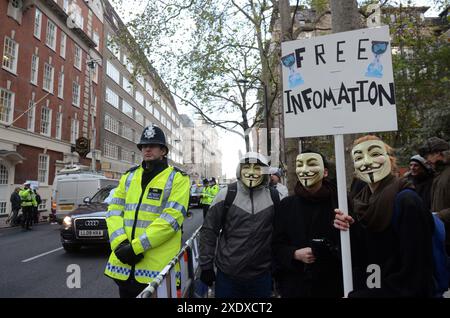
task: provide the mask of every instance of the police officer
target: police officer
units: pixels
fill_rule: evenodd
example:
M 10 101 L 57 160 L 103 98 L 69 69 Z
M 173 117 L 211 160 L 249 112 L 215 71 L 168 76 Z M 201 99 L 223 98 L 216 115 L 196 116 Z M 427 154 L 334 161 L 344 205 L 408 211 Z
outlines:
M 123 175 L 115 191 L 108 209 L 107 220 L 109 238 L 112 251 L 104 273 L 115 280 L 119 287 L 120 298 L 136 297 L 160 272 L 179 251 L 181 247 L 181 227 L 187 212 L 189 197 L 189 177 L 183 172 L 167 164 L 168 149 L 164 133 L 159 127 L 152 124 L 145 128 L 137 147 L 142 152 L 143 160 L 141 165 L 132 168 Z
M 19 193 L 20 199 L 21 197 L 21 205 L 23 213 L 24 219 L 23 227 L 27 230 L 31 230 L 32 228 L 33 214 L 33 197 L 32 195 L 33 193 L 31 189 L 31 184 L 27 181 L 24 185 L 24 189 L 22 189 Z
M 209 205 L 211 205 L 214 199 L 218 193 L 219 191 L 219 186 L 218 186 L 215 178 L 213 177 L 212 177 L 209 183 L 209 200 L 208 198 Z
M 207 212 L 210 206 L 209 197 L 209 183 L 207 178 L 206 177 L 203 181 L 203 187 L 201 195 L 200 203 L 202 207 L 203 211 L 203 217 L 205 220 Z

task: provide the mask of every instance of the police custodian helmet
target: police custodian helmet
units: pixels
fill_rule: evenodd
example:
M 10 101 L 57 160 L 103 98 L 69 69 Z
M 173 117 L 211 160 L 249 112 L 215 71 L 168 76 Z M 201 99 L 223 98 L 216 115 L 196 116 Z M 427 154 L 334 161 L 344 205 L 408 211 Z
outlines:
M 146 145 L 157 144 L 165 147 L 167 151 L 169 150 L 167 146 L 166 141 L 165 135 L 162 129 L 152 124 L 150 124 L 150 125 L 146 127 L 142 133 L 139 143 L 137 145 L 138 149 L 141 150 L 143 145 Z

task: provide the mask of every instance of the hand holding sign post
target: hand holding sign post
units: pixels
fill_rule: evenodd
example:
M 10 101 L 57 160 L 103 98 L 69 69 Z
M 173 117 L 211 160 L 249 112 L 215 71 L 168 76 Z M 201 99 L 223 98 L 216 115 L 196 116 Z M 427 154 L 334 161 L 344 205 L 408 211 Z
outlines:
M 346 186 L 343 134 L 397 130 L 397 121 L 391 55 L 389 45 L 390 38 L 388 25 L 383 27 L 357 30 L 301 40 L 282 42 L 283 84 L 284 90 L 283 94 L 285 138 L 328 135 L 334 135 L 335 139 L 336 173 L 337 177 L 339 209 L 348 214 Z M 341 232 L 341 241 L 345 297 L 352 289 L 352 270 L 349 232 Z M 370 57 L 373 52 L 374 58 Z

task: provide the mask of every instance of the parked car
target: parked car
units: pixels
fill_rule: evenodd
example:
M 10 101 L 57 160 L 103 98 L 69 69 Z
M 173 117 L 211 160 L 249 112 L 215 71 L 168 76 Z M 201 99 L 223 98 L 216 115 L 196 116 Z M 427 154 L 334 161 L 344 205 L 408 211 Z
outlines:
M 107 185 L 99 190 L 92 198 L 88 197 L 84 198 L 84 204 L 80 205 L 63 219 L 61 230 L 60 232 L 62 245 L 67 252 L 77 252 L 83 245 L 104 244 L 109 244 L 108 231 L 106 221 L 106 216 L 108 207 L 108 203 L 112 196 L 115 185 Z
M 198 184 L 195 184 L 191 185 L 190 193 L 190 197 L 189 206 L 192 206 L 199 207 L 200 205 L 201 194 L 204 187 L 202 185 Z

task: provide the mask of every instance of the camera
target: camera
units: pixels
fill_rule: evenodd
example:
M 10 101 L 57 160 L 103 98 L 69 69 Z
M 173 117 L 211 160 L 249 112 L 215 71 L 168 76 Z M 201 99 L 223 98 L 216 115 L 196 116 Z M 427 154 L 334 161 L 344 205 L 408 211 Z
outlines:
M 331 257 L 335 254 L 336 250 L 336 249 L 330 241 L 325 238 L 320 238 L 318 239 L 312 239 L 311 242 L 311 249 L 314 256 L 315 256 L 317 260 L 322 260 L 327 259 Z

